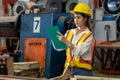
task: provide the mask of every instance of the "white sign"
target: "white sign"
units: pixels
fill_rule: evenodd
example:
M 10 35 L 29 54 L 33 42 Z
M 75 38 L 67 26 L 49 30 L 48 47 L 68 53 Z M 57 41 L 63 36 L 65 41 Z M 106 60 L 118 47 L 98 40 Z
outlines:
M 40 33 L 40 17 L 34 17 L 33 28 L 33 33 Z

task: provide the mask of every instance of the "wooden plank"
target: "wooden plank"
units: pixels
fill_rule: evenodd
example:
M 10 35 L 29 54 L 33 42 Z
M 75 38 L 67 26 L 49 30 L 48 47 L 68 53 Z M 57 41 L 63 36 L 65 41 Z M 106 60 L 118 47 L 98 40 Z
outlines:
M 42 78 L 37 78 L 29 77 L 17 76 L 4 75 L 0 75 L 0 80 L 46 80 L 48 79 Z M 3 78 L 4 79 L 2 79 L 2 78 Z
M 38 78 L 40 76 L 40 72 L 39 69 L 35 69 L 31 70 L 14 70 L 15 76 L 20 76 L 27 77 L 31 77 Z
M 7 69 L 8 73 L 8 75 L 14 75 L 13 62 L 13 58 L 12 57 L 8 57 L 6 60 Z
M 0 37 L 0 47 L 6 47 L 6 38 L 4 37 Z
M 112 78 L 104 77 L 100 77 L 88 76 L 74 76 L 74 78 L 69 79 L 72 80 L 120 80 L 117 78 Z
M 101 70 L 103 69 L 99 70 L 100 73 L 111 74 L 117 74 L 118 75 L 119 74 L 120 76 L 120 71 L 116 70 L 117 71 L 113 70 Z
M 16 22 L 16 20 L 17 16 L 3 16 L 5 17 L 0 17 L 0 21 L 1 23 L 4 22 Z
M 26 70 L 35 69 L 39 69 L 39 63 L 37 62 L 17 62 L 19 63 L 14 63 L 14 70 Z

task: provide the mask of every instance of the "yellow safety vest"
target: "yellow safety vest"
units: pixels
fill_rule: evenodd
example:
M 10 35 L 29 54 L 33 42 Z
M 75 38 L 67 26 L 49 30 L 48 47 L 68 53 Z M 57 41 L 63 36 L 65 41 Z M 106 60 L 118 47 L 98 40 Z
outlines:
M 69 46 L 66 50 L 66 58 L 65 67 L 68 66 L 76 67 L 81 68 L 88 69 L 86 70 L 91 70 L 92 68 L 92 66 L 90 62 L 93 62 L 91 61 L 85 61 L 79 56 L 76 58 L 72 58 L 70 49 Z M 92 33 L 90 30 L 88 33 L 84 33 L 80 39 L 78 40 L 77 45 L 77 46 L 81 46 L 81 45 Z M 67 35 L 66 38 L 70 43 L 73 37 L 73 34 L 72 30 L 69 30 Z

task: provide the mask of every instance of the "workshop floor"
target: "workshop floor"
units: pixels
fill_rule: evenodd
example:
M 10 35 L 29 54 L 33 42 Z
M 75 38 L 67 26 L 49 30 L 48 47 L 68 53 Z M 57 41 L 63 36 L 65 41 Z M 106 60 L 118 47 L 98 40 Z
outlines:
M 94 76 L 101 77 L 109 77 L 116 78 L 120 78 L 120 75 L 107 74 L 100 73 L 99 70 L 101 65 L 100 64 L 98 60 L 99 59 L 94 58 L 93 70 L 94 74 L 93 72 Z
M 96 70 L 92 72 L 95 72 L 93 74 L 95 75 L 93 76 L 100 77 L 107 77 L 116 78 L 120 78 L 120 75 L 118 75 L 106 74 L 100 73 L 100 72 Z

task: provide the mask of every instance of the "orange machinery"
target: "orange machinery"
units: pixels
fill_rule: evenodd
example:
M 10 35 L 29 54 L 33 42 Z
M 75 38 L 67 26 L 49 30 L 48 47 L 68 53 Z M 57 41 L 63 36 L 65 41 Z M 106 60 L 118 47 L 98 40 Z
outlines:
M 27 38 L 25 39 L 24 48 L 24 60 L 27 61 L 38 61 L 39 63 L 40 68 L 45 68 L 45 63 L 46 59 L 45 61 L 46 57 L 46 39 L 44 38 Z

